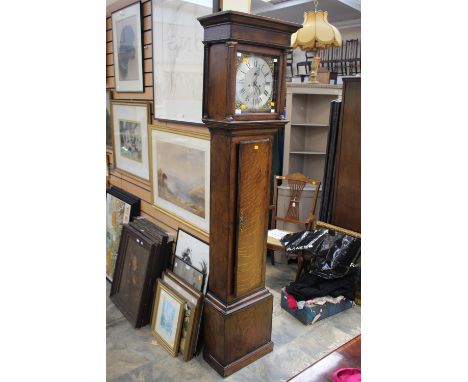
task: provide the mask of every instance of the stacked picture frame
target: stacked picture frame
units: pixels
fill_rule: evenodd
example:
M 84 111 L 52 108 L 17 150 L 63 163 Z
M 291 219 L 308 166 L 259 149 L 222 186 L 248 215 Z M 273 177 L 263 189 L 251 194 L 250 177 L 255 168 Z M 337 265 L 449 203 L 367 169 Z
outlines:
M 161 276 L 169 261 L 170 255 L 169 235 L 148 221 L 142 222 L 143 218 L 124 226 L 119 248 L 119 252 L 110 294 L 110 298 L 132 325 L 136 328 L 149 324 L 154 293 L 154 288 L 157 278 Z

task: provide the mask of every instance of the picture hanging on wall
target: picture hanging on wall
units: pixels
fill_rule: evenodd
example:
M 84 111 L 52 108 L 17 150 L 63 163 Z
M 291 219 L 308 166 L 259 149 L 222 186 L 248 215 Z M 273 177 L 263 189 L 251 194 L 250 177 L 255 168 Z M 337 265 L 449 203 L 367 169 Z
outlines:
M 186 224 L 192 228 L 204 234 L 209 233 L 210 181 L 210 138 L 208 133 L 200 133 L 150 125 L 150 136 L 151 140 L 150 153 L 150 167 L 152 198 L 152 203 L 154 207 L 169 216 Z
M 202 123 L 203 66 L 204 59 L 203 28 L 198 21 L 198 17 L 207 15 L 212 13 L 213 0 L 152 0 L 153 34 L 153 66 L 154 118 L 196 123 Z
M 143 77 L 142 40 L 141 15 L 141 4 L 139 0 L 138 2 L 121 9 L 112 13 L 112 32 L 114 59 L 115 87 L 117 92 L 144 92 Z
M 111 113 L 110 96 L 110 92 L 108 89 L 106 92 L 106 144 L 107 148 L 111 149 L 112 147 L 112 132 Z
M 150 115 L 148 103 L 133 103 L 112 101 L 112 108 L 113 133 L 114 143 L 114 162 L 117 169 L 136 176 L 144 180 L 149 180 L 149 165 L 148 142 L 148 120 Z

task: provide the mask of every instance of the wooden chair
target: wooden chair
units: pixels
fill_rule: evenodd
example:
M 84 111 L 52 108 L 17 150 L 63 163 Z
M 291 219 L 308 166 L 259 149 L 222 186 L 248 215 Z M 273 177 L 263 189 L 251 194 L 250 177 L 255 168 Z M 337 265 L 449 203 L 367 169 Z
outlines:
M 286 58 L 286 65 L 287 67 L 286 72 L 289 67 L 291 72 L 291 77 L 295 76 L 294 75 L 293 70 L 293 55 L 292 51 L 290 52 L 288 52 Z
M 274 176 L 274 185 L 273 204 L 269 207 L 272 211 L 270 229 L 276 228 L 277 221 L 296 224 L 296 225 L 305 227 L 303 228 L 307 230 L 312 228 L 316 220 L 315 215 L 319 189 L 321 182 L 318 180 L 310 179 L 300 173 L 295 173 L 285 176 Z M 283 182 L 286 181 L 289 187 L 289 202 L 288 207 L 284 216 L 277 216 L 278 192 L 278 188 L 279 182 Z M 300 210 L 302 195 L 302 193 L 307 184 L 309 184 L 315 187 L 313 192 L 311 209 L 306 219 L 307 220 L 300 220 Z M 270 252 L 272 265 L 274 265 L 274 254 L 271 252 L 277 250 L 284 251 L 284 247 L 275 245 L 271 245 L 267 242 L 267 248 Z
M 300 66 L 304 66 L 304 67 L 306 74 L 309 74 L 311 70 L 311 66 L 312 62 L 311 60 L 314 56 L 312 52 L 306 51 L 305 54 L 305 61 L 298 62 L 296 65 L 297 71 L 297 75 L 299 75 L 299 68 Z

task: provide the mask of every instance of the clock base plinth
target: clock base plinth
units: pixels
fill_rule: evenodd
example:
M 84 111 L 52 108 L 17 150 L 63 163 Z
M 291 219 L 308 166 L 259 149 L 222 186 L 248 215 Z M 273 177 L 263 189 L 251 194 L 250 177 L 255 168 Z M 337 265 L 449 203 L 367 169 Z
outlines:
M 203 355 L 208 364 L 216 370 L 223 378 L 232 374 L 267 354 L 273 350 L 273 342 L 271 341 L 273 298 L 272 294 L 264 288 L 233 303 L 225 304 L 209 293 L 205 299 L 204 314 L 204 334 L 205 344 Z

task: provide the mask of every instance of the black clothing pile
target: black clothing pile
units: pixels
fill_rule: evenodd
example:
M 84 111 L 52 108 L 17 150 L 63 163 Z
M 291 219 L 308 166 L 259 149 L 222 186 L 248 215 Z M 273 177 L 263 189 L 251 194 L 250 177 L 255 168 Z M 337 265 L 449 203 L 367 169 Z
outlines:
M 286 292 L 290 294 L 298 301 L 308 300 L 317 297 L 329 296 L 336 297 L 342 295 L 351 300 L 355 299 L 356 286 L 360 276 L 360 268 L 356 266 L 360 256 L 361 243 L 360 239 L 327 229 L 319 229 L 312 232 L 306 231 L 286 235 L 281 241 L 285 245 L 287 253 L 292 253 L 301 250 L 306 258 L 310 257 L 310 265 L 307 273 L 303 274 L 297 282 L 292 282 L 286 288 Z
M 355 299 L 356 285 L 356 280 L 360 269 L 356 267 L 351 269 L 346 275 L 340 278 L 332 279 L 325 279 L 313 274 L 303 273 L 298 282 L 291 282 L 286 288 L 286 292 L 294 297 L 298 301 L 306 301 L 318 297 L 329 296 L 334 297 L 343 296 L 351 301 Z

